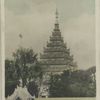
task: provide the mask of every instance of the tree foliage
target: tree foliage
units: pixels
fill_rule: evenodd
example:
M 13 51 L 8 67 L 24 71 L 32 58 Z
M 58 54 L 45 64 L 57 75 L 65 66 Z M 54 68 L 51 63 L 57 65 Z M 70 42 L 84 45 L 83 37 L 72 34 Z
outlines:
M 27 84 L 27 88 L 29 92 L 33 97 L 35 93 L 36 98 L 37 96 L 38 98 L 38 86 L 33 80 L 32 82 L 29 82 L 28 86 Z
M 66 70 L 68 71 L 64 71 L 61 75 L 52 75 L 50 81 L 50 85 L 49 89 L 50 97 L 92 97 L 96 96 L 96 80 L 93 80 L 93 77 L 91 77 L 91 73 L 90 75 L 87 71 L 80 70 L 72 72 L 70 70 Z M 94 71 L 92 74 L 96 75 L 95 74 Z
M 23 87 L 27 85 L 29 86 L 28 83 L 29 85 L 31 81 L 35 81 L 34 82 L 37 80 L 40 81 L 38 80 L 42 77 L 43 71 L 42 73 L 42 69 L 39 63 L 38 62 L 37 58 L 37 54 L 34 53 L 32 49 L 26 48 L 21 48 L 23 47 L 19 48 L 13 53 L 13 57 L 14 59 L 10 61 L 11 60 L 6 60 L 5 63 L 6 70 L 5 71 L 6 75 L 5 73 L 5 77 L 6 83 L 5 81 L 6 93 L 6 98 L 9 95 L 11 95 L 16 87 L 16 85 L 18 85 L 20 78 L 22 81 L 22 85 Z M 31 89 L 30 87 L 28 90 L 30 91 L 29 89 Z
M 14 58 L 16 71 L 19 79 L 22 79 L 23 86 L 25 86 L 29 80 L 30 81 L 31 79 L 35 79 L 40 76 L 41 76 L 42 72 L 42 70 L 37 60 L 37 54 L 34 53 L 32 49 L 19 48 L 14 54 L 13 52 L 13 56 Z
M 12 94 L 14 91 L 18 83 L 18 80 L 15 68 L 14 63 L 14 61 L 10 60 L 6 59 L 8 60 L 5 60 L 5 94 L 6 98 L 7 96 Z

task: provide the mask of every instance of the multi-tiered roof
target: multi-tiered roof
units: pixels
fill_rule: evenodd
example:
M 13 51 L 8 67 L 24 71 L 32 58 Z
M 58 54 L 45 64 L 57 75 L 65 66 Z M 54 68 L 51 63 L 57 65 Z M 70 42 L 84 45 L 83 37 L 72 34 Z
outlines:
M 62 66 L 62 67 L 58 67 L 58 68 L 62 68 L 64 65 L 66 67 L 72 67 L 70 66 L 75 67 L 75 63 L 73 61 L 73 55 L 70 55 L 70 50 L 71 49 L 67 48 L 66 43 L 64 43 L 63 38 L 61 35 L 60 29 L 59 28 L 58 17 L 58 13 L 56 10 L 56 21 L 54 29 L 52 33 L 52 37 L 51 35 L 49 42 L 47 42 L 47 45 L 44 49 L 44 50 L 43 54 L 40 54 L 41 64 L 41 65 L 48 66 L 60 66 L 58 65 Z M 55 68 L 57 69 L 57 67 Z

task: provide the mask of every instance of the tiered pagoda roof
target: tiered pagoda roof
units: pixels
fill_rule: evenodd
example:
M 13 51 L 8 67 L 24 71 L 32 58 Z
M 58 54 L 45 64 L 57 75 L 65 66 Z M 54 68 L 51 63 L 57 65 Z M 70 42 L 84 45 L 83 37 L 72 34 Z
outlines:
M 50 38 L 49 42 L 47 42 L 47 45 L 44 49 L 44 50 L 43 54 L 40 54 L 40 63 L 43 65 L 64 65 L 73 66 L 74 64 L 73 59 L 73 55 L 70 55 L 70 50 L 71 49 L 67 48 L 66 43 L 64 43 L 63 36 L 62 38 L 61 34 L 59 27 L 58 18 L 58 13 L 56 10 L 56 21 L 54 29 L 52 33 L 52 37 L 51 35 Z

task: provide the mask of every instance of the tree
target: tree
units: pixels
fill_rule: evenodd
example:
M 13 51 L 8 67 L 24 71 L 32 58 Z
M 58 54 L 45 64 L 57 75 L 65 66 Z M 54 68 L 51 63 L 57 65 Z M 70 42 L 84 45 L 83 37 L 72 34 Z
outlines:
M 23 88 L 29 81 L 30 81 L 39 77 L 40 76 L 42 76 L 42 69 L 39 64 L 37 60 L 37 54 L 34 53 L 32 49 L 27 49 L 20 47 L 22 48 L 17 49 L 15 53 L 13 53 L 14 60 L 15 62 L 15 66 L 18 78 L 21 79 L 22 79 Z
M 94 71 L 89 74 L 88 71 L 89 70 L 79 70 L 72 72 L 70 70 L 66 70 L 68 71 L 64 71 L 61 75 L 52 75 L 50 81 L 50 85 L 49 89 L 50 97 L 95 97 L 96 95 L 95 96 L 96 92 L 96 80 L 92 80 L 94 79 L 90 76 L 94 73 Z
M 27 88 L 30 94 L 33 96 L 36 95 L 34 96 L 38 97 L 38 86 L 33 80 L 32 82 L 29 82 L 28 86 L 27 84 Z
M 22 80 L 22 85 L 23 87 L 27 85 L 29 86 L 30 82 L 33 81 L 38 85 L 39 83 L 39 79 L 41 79 L 43 72 L 41 67 L 37 59 L 37 54 L 34 53 L 32 49 L 26 48 L 21 48 L 23 47 L 19 48 L 13 53 L 13 57 L 14 59 L 10 61 L 11 60 L 6 60 L 5 63 L 5 70 L 6 72 L 5 77 L 6 83 L 5 81 L 6 92 L 5 90 L 6 94 L 6 98 L 9 94 L 10 96 L 14 91 L 16 87 L 19 83 L 19 80 Z M 29 91 L 31 91 L 30 89 L 32 88 L 28 88 Z M 36 84 L 35 86 L 37 87 Z
M 68 71 L 64 71 L 64 73 L 60 75 L 52 75 L 50 81 L 50 85 L 49 89 L 50 97 L 65 97 L 70 96 L 70 94 L 71 92 L 69 87 L 71 79 L 70 81 L 71 78 L 70 77 L 71 73 L 70 75 L 70 70 L 66 70 Z
M 6 98 L 9 94 L 9 97 L 14 91 L 18 83 L 18 80 L 15 68 L 14 63 L 14 61 L 10 60 L 6 59 L 8 60 L 5 60 L 5 94 Z

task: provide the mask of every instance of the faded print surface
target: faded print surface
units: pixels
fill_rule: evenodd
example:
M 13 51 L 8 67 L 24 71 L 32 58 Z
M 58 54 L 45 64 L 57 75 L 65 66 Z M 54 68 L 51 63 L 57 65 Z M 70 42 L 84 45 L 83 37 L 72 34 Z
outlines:
M 5 75 L 5 96 L 7 100 L 20 99 L 24 100 L 29 99 L 34 99 L 34 97 L 53 97 L 51 98 L 58 97 L 96 97 L 96 68 L 95 53 L 96 55 L 95 46 L 95 0 L 27 0 L 8 0 L 10 1 L 5 0 L 5 23 L 6 29 L 5 40 L 6 46 Z

